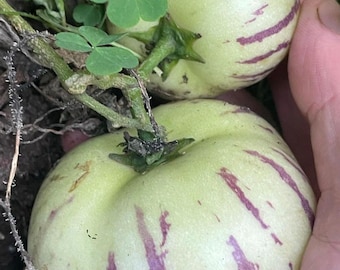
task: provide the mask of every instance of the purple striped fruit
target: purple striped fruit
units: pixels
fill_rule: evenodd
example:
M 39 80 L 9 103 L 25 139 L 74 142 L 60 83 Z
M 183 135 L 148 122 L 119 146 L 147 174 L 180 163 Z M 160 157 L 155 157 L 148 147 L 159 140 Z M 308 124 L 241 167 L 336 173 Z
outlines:
M 315 198 L 306 178 L 284 141 L 268 123 L 248 110 L 216 100 L 195 100 L 163 105 L 155 109 L 156 120 L 167 128 L 169 140 L 192 136 L 196 141 L 184 149 L 183 155 L 144 174 L 138 174 L 131 168 L 115 162 L 108 157 L 111 152 L 118 153 L 122 149 L 116 146 L 123 140 L 122 131 L 91 139 L 69 152 L 50 173 L 42 186 L 36 199 L 29 228 L 28 249 L 35 265 L 39 269 L 57 270 L 76 269 L 88 270 L 99 269 L 116 270 L 209 269 L 220 270 L 299 269 L 301 259 L 313 225 L 315 206 Z
M 180 0 L 168 0 L 168 11 L 177 25 L 195 33 L 199 33 L 202 37 L 195 42 L 193 48 L 205 61 L 205 64 L 197 62 L 182 60 L 175 66 L 166 80 L 162 81 L 161 77 L 156 74 L 151 75 L 150 89 L 168 99 L 177 99 L 215 96 L 224 91 L 246 87 L 262 79 L 269 74 L 286 55 L 297 22 L 299 6 L 299 0 L 199 0 L 189 0 L 184 2 Z M 141 43 L 130 38 L 124 38 L 122 43 L 144 55 L 146 54 Z M 150 23 L 142 22 L 134 27 L 127 31 L 145 31 L 157 23 Z M 126 29 L 116 29 L 112 27 L 111 32 L 117 32 L 126 31 Z

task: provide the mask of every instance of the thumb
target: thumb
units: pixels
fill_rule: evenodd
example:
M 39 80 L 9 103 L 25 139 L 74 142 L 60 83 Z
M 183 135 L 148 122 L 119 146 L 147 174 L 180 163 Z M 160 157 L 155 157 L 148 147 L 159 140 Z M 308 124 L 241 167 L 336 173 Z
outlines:
M 340 35 L 340 10 L 339 5 L 336 0 L 332 0 L 334 1 L 322 1 L 319 5 L 318 11 L 320 22 L 327 28 L 331 31 L 335 33 Z
M 300 16 L 298 24 L 291 46 L 289 58 L 289 77 L 293 95 L 300 109 L 311 121 L 314 117 L 318 110 L 322 107 L 339 92 L 340 78 L 339 74 L 340 70 L 340 5 L 334 0 L 304 0 L 302 4 Z
M 320 190 L 332 190 L 339 193 L 340 198 L 340 181 L 337 180 L 340 176 L 340 172 L 337 165 L 340 160 L 340 139 L 338 134 L 340 134 L 340 33 L 340 25 L 338 25 L 340 18 L 340 7 L 335 0 L 304 0 L 301 9 L 300 18 L 298 24 L 291 46 L 288 64 L 288 70 L 291 89 L 292 94 L 301 112 L 305 115 L 309 122 L 311 135 L 311 141 L 315 160 L 318 182 Z
M 312 238 L 307 247 L 303 262 L 302 269 L 338 269 L 340 264 L 340 169 L 339 165 L 340 157 L 340 36 L 339 31 L 340 7 L 335 0 L 303 0 L 299 22 L 291 46 L 288 65 L 291 90 L 297 105 L 303 114 L 307 117 L 310 126 L 311 140 L 314 156 L 318 182 L 321 194 L 318 204 Z
M 340 34 L 337 34 L 340 28 L 337 24 L 340 18 L 340 7 L 335 0 L 305 0 L 302 5 L 300 18 L 292 43 L 289 57 L 288 70 L 292 94 L 298 107 L 307 118 L 310 124 L 312 145 L 315 159 L 317 173 L 320 189 L 335 189 L 340 193 L 340 181 L 338 181 L 340 174 L 338 163 L 340 160 L 340 139 L 338 134 L 340 134 Z

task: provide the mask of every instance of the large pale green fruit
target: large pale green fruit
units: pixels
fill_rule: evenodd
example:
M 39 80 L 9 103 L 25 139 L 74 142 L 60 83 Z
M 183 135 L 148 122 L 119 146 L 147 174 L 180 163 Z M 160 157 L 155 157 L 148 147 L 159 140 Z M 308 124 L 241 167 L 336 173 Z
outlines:
M 270 73 L 284 57 L 287 53 L 296 24 L 298 18 L 299 0 L 185 0 L 168 0 L 168 7 L 169 13 L 177 25 L 195 33 L 199 33 L 202 37 L 194 43 L 194 49 L 205 60 L 205 64 L 191 61 L 180 60 L 166 80 L 162 81 L 161 77 L 155 74 L 151 76 L 150 89 L 166 98 L 177 99 L 215 96 L 223 91 L 241 88 L 255 83 L 262 79 Z M 158 22 L 150 23 L 142 22 L 132 29 L 117 29 L 111 25 L 111 32 L 134 31 L 145 31 Z M 130 38 L 124 38 L 122 43 L 144 55 L 146 54 L 142 44 Z
M 268 123 L 246 109 L 215 100 L 195 100 L 163 105 L 154 110 L 157 121 L 166 127 L 169 140 L 193 137 L 195 142 L 186 147 L 181 156 L 144 174 L 138 174 L 129 167 L 116 163 L 107 156 L 111 153 L 119 153 L 122 149 L 116 146 L 123 140 L 122 131 L 91 139 L 70 152 L 52 170 L 43 184 L 35 202 L 29 229 L 28 250 L 37 269 L 60 270 L 114 269 L 123 270 L 163 269 L 184 270 L 212 269 L 216 270 L 259 269 L 299 269 L 301 258 L 310 235 L 314 218 L 315 198 L 306 178 L 284 141 Z

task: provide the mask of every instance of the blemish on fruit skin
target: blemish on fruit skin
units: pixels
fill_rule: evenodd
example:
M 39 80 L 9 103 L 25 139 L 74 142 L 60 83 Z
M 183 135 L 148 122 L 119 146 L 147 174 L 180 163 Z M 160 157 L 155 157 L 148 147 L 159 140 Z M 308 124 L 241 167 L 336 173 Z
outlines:
M 264 11 L 265 8 L 268 7 L 268 4 L 266 4 L 264 5 L 258 9 L 253 12 L 252 15 L 253 15 L 257 16 L 252 19 L 246 22 L 245 24 L 248 24 L 253 22 L 256 21 L 257 17 L 261 15 L 263 15 Z
M 239 107 L 233 111 L 232 112 L 233 114 L 242 113 L 248 113 L 253 114 L 253 113 L 250 108 L 243 106 L 241 106 Z
M 237 264 L 238 268 L 238 270 L 259 270 L 259 265 L 251 262 L 246 257 L 244 252 L 238 243 L 234 236 L 230 235 L 229 240 L 227 242 L 228 245 L 232 246 L 234 250 L 232 253 L 232 255 L 234 259 Z
M 214 214 L 214 216 L 215 216 L 217 221 L 220 223 L 221 221 L 217 214 Z
M 86 229 L 87 236 L 91 239 L 94 240 L 96 240 L 98 235 L 97 233 L 93 234 L 90 234 L 89 229 Z
M 273 26 L 268 28 L 253 35 L 248 37 L 241 37 L 236 39 L 236 41 L 242 45 L 252 44 L 253 43 L 257 42 L 261 42 L 266 38 L 276 34 L 289 25 L 293 19 L 297 16 L 300 4 L 299 0 L 296 0 L 289 13 L 283 19 Z
M 246 197 L 243 191 L 240 186 L 236 185 L 238 180 L 235 175 L 233 175 L 230 171 L 225 168 L 221 168 L 219 174 L 225 182 L 237 196 L 242 204 L 247 208 L 260 224 L 262 228 L 266 229 L 269 227 L 262 219 L 260 215 L 259 209 L 255 207 L 253 203 Z
M 237 108 L 231 111 L 229 110 L 225 111 L 221 113 L 220 114 L 221 117 L 224 117 L 225 115 L 232 114 L 237 114 L 241 113 L 250 114 L 255 114 L 251 109 L 245 106 L 238 106 Z
M 74 169 L 78 169 L 82 171 L 83 172 L 73 183 L 69 190 L 69 192 L 71 192 L 75 190 L 79 185 L 86 177 L 90 172 L 90 167 L 92 163 L 93 162 L 89 160 L 82 164 L 78 163 L 74 168 Z
M 149 267 L 150 270 L 165 270 L 166 268 L 165 269 L 164 259 L 167 253 L 167 249 L 159 255 L 157 254 L 156 250 L 156 246 L 153 238 L 149 231 L 145 222 L 144 214 L 143 210 L 139 207 L 135 205 L 135 210 L 136 214 L 138 230 L 139 234 L 144 245 L 145 250 L 146 254 L 145 253 L 146 257 Z
M 54 174 L 56 175 L 52 175 L 50 178 L 50 182 L 59 181 L 60 181 L 66 178 L 65 176 L 61 176 L 60 174 Z
M 265 156 L 260 154 L 259 152 L 251 150 L 245 150 L 245 152 L 260 159 L 261 162 L 268 164 L 278 173 L 280 177 L 296 194 L 300 200 L 301 204 L 302 207 L 310 223 L 310 226 L 313 227 L 315 217 L 314 212 L 309 203 L 309 202 L 302 193 L 296 183 L 292 178 L 286 171 L 285 169 L 273 160 Z
M 106 269 L 107 270 L 117 270 L 117 268 L 115 262 L 115 257 L 113 252 L 109 252 L 108 257 L 108 265 Z
M 253 16 L 254 15 L 258 16 L 263 14 L 264 13 L 264 9 L 268 7 L 269 5 L 270 4 L 265 4 L 258 9 L 253 12 Z
M 283 245 L 282 241 L 278 238 L 276 234 L 272 233 L 271 234 L 272 239 L 273 238 L 275 243 L 280 245 L 281 247 Z
M 58 214 L 60 211 L 62 209 L 73 201 L 74 197 L 75 196 L 71 196 L 66 202 L 64 202 L 55 209 L 50 211 L 50 214 L 48 218 L 48 222 L 52 222 Z
M 271 208 L 275 209 L 273 205 L 270 201 L 266 201 L 266 202 Z
M 271 128 L 260 125 L 256 125 L 258 126 L 264 130 L 272 134 L 274 134 L 274 132 Z

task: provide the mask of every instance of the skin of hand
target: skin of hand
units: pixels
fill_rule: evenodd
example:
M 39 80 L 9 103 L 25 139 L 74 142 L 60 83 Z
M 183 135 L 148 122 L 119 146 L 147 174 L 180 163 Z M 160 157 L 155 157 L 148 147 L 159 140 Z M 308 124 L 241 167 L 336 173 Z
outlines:
M 297 28 L 292 42 L 288 59 L 288 64 L 280 66 L 276 72 L 271 76 L 270 80 L 277 109 L 283 130 L 283 135 L 295 154 L 311 180 L 314 189 L 318 197 L 318 202 L 313 233 L 306 249 L 301 268 L 303 270 L 331 270 L 340 269 L 340 5 L 334 0 L 302 0 L 301 5 L 301 12 Z

